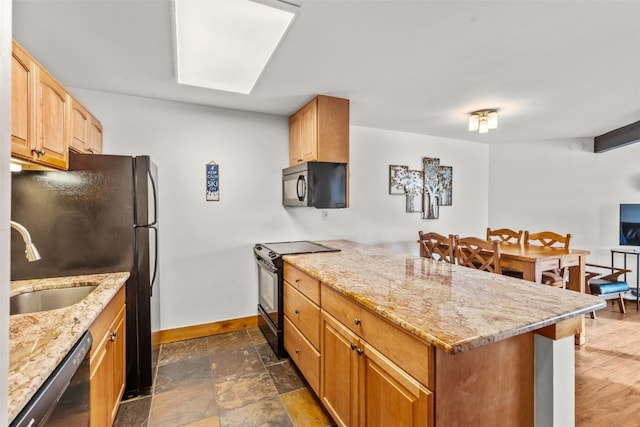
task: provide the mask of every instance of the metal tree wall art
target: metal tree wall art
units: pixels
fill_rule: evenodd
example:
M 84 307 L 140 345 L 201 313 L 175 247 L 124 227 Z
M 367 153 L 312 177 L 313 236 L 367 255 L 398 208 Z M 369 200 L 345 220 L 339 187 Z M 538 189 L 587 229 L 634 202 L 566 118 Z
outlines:
M 424 157 L 422 161 L 422 170 L 409 170 L 408 166 L 400 165 L 389 165 L 389 194 L 395 194 L 406 195 L 406 212 L 422 212 L 422 219 L 439 219 L 439 207 L 452 205 L 452 166 L 440 166 L 440 159 Z

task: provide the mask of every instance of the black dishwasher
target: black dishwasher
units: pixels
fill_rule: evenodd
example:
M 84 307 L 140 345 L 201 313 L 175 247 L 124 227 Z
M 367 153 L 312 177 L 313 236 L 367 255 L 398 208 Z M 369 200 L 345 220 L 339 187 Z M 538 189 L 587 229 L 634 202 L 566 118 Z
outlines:
M 10 427 L 18 426 L 23 427 L 50 426 L 89 426 L 89 353 L 92 343 L 92 336 L 87 330 L 78 341 L 10 425 Z

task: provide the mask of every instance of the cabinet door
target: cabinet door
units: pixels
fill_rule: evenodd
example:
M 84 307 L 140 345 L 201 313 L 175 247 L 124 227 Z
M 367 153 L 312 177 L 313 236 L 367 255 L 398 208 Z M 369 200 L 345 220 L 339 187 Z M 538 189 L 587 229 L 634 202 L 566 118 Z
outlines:
M 111 374 L 111 365 L 108 354 L 108 342 L 104 342 L 96 351 L 96 356 L 92 356 L 91 365 L 90 388 L 90 427 L 110 426 L 111 417 L 111 406 L 110 389 L 108 385 L 112 383 Z
M 300 143 L 301 145 L 301 131 L 302 127 L 301 120 L 301 114 L 297 113 L 290 117 L 289 124 L 289 166 L 295 165 L 303 161 L 301 154 Z
M 322 349 L 321 400 L 327 410 L 339 426 L 356 426 L 358 417 L 357 393 L 358 383 L 358 358 L 356 350 L 358 345 L 358 337 L 326 313 L 323 313 Z
M 125 345 L 126 341 L 125 330 L 125 308 L 124 304 L 114 322 L 112 329 L 109 346 L 109 354 L 112 383 L 110 384 L 111 388 L 110 402 L 111 414 L 111 421 L 114 421 L 118 411 L 119 403 L 124 392 L 126 376 L 125 363 Z
M 85 152 L 89 142 L 89 134 L 90 114 L 78 101 L 71 97 L 71 134 L 70 149 L 79 152 Z
M 317 98 L 304 107 L 300 112 L 301 116 L 301 128 L 300 132 L 301 136 L 300 143 L 300 156 L 304 162 L 318 160 L 318 123 L 317 119 L 318 113 L 318 109 Z
M 364 341 L 360 345 L 364 348 L 364 356 L 362 361 L 364 365 L 361 383 L 360 414 L 361 414 L 360 425 L 368 427 L 384 427 L 393 425 L 399 427 L 418 427 L 433 426 L 432 393 L 408 375 L 397 366 Z
M 12 139 L 11 137 L 12 145 L 11 149 L 12 155 L 30 160 L 33 156 L 32 149 L 35 148 L 35 120 L 34 116 L 35 94 L 35 64 L 27 53 L 19 46 L 14 41 L 12 51 Z
M 98 154 L 102 153 L 102 125 L 95 117 L 91 116 L 89 128 L 89 138 L 87 152 L 94 154 Z
M 45 164 L 64 169 L 68 167 L 69 122 L 68 113 L 68 97 L 63 87 L 59 84 L 43 68 L 38 68 L 36 74 L 36 106 L 36 139 L 39 152 L 36 161 Z

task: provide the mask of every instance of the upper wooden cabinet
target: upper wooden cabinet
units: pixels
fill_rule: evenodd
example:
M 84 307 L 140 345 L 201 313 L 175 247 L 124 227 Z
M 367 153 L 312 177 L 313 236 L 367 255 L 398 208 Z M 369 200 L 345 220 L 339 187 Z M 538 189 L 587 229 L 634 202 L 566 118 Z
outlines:
M 69 95 L 71 104 L 71 138 L 69 148 L 73 151 L 81 153 L 101 154 L 102 150 L 102 125 L 82 104 L 73 97 Z
M 33 157 L 32 146 L 35 142 L 35 120 L 33 119 L 35 102 L 35 63 L 31 58 L 19 45 L 14 42 L 12 52 L 12 135 L 11 139 L 12 143 L 11 154 L 24 159 L 30 159 Z
M 70 147 L 79 152 L 102 153 L 102 125 L 94 116 L 67 92 L 65 88 L 16 42 L 12 42 L 12 156 L 35 164 L 58 169 L 68 169 L 68 154 Z
M 69 110 L 69 99 L 65 90 L 48 72 L 40 67 L 36 67 L 36 106 L 35 110 L 36 126 L 36 133 L 35 148 L 32 149 L 34 154 L 31 161 L 63 169 L 68 169 L 68 153 L 70 129 Z
M 289 118 L 289 165 L 312 161 L 318 161 L 342 163 L 348 163 L 349 155 L 349 100 L 322 95 L 318 95 L 310 101 L 297 112 Z

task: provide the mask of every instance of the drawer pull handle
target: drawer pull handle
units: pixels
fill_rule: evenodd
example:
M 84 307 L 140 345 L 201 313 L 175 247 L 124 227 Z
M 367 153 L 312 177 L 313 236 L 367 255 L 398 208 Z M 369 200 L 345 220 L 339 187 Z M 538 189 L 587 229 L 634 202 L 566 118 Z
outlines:
M 361 325 L 361 319 L 359 318 L 355 318 L 354 321 L 355 324 L 357 325 Z
M 360 348 L 357 348 L 357 352 L 359 356 L 363 356 L 362 355 L 364 352 L 364 350 Z
M 356 345 L 353 343 L 351 343 L 350 346 L 351 350 L 355 350 L 356 349 Z

